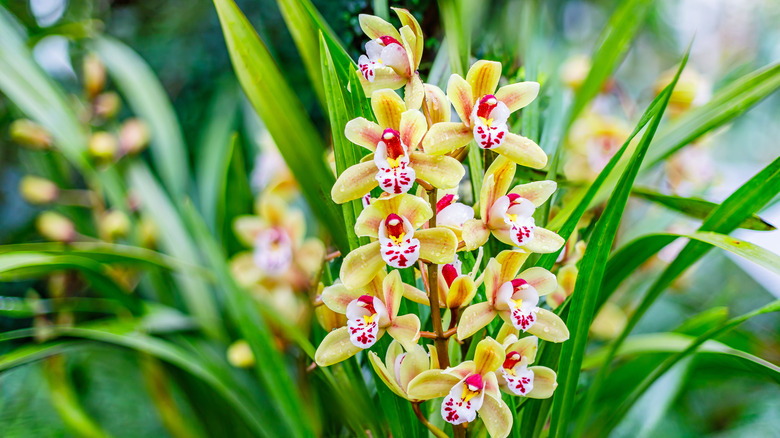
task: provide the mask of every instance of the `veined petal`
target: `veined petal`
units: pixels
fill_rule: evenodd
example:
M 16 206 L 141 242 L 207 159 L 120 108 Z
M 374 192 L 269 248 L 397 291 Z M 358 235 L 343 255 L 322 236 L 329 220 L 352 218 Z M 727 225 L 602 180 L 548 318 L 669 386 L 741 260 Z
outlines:
M 496 98 L 507 106 L 510 112 L 514 112 L 530 104 L 538 95 L 540 87 L 540 83 L 528 81 L 529 82 L 522 82 L 504 86 L 500 88 L 495 94 Z
M 420 152 L 412 152 L 410 155 L 410 165 L 415 171 L 418 178 L 423 180 L 440 189 L 449 189 L 456 188 L 465 174 L 465 169 L 459 161 L 449 156 L 443 155 L 435 156 Z
M 433 263 L 440 264 L 444 264 L 449 262 L 454 258 L 458 243 L 457 239 L 452 231 L 444 227 L 435 227 L 416 231 L 415 236 L 420 242 L 420 258 Z
M 400 121 L 400 133 L 402 143 L 408 147 L 410 152 L 416 149 L 427 131 L 427 123 L 423 114 L 419 110 L 411 109 L 402 113 Z
M 470 303 L 476 293 L 476 287 L 473 279 L 470 276 L 464 275 L 456 278 L 452 283 L 446 295 L 446 304 L 449 309 L 458 308 Z
M 383 282 L 383 301 L 389 313 L 391 321 L 397 316 L 403 294 L 403 283 L 400 276 L 400 272 L 398 270 L 394 270 L 386 276 Z
M 493 320 L 496 314 L 489 302 L 480 302 L 472 305 L 466 308 L 462 315 L 457 328 L 457 335 L 459 340 L 463 340 L 471 336 L 479 330 L 487 325 Z
M 490 209 L 497 200 L 506 194 L 510 187 L 514 178 L 516 170 L 516 165 L 511 161 L 501 156 L 496 158 L 485 173 L 485 179 L 492 177 L 494 181 L 492 186 L 486 189 L 484 184 L 480 199 L 481 204 L 484 198 L 485 205 L 480 208 Z M 485 214 L 481 216 L 486 222 L 489 218 L 489 210 L 485 210 Z
M 345 127 L 345 135 L 348 140 L 373 152 L 376 148 L 382 136 L 383 128 L 377 124 L 362 117 L 357 118 L 349 121 Z
M 471 361 L 465 361 L 461 363 L 454 367 L 449 367 L 443 371 L 445 373 L 456 377 L 460 380 L 464 379 L 470 375 L 475 373 L 476 366 L 473 360 Z
M 384 280 L 387 275 L 384 269 L 380 269 L 374 277 L 365 285 L 361 289 L 362 295 L 368 295 L 376 297 L 383 297 L 383 288 Z
M 545 309 L 539 308 L 536 314 L 537 320 L 532 326 L 528 328 L 527 333 L 534 335 L 541 339 L 551 342 L 560 343 L 569 339 L 569 331 L 562 319 L 556 314 Z
M 429 305 L 427 293 L 410 285 L 404 284 L 403 296 L 408 299 L 416 303 L 427 305 Z
M 407 393 L 410 399 L 421 400 L 428 400 L 446 396 L 455 384 L 459 382 L 460 378 L 446 373 L 439 369 L 432 369 L 423 372 L 411 380 L 407 388 Z
M 323 302 L 327 307 L 335 312 L 345 314 L 348 304 L 365 294 L 364 288 L 350 290 L 346 288 L 340 280 L 336 280 L 333 285 L 324 288 L 321 297 Z
M 443 122 L 431 126 L 423 141 L 423 148 L 425 153 L 433 155 L 442 155 L 469 144 L 473 139 L 473 135 L 470 129 L 462 123 L 450 122 Z
M 520 273 L 519 278 L 520 278 L 528 282 L 537 292 L 539 296 L 543 296 L 553 292 L 557 289 L 558 283 L 555 275 L 543 268 L 539 267 L 532 267 Z
M 413 314 L 407 314 L 398 316 L 392 320 L 391 324 L 387 329 L 388 333 L 395 339 L 404 346 L 407 351 L 413 349 L 420 336 L 420 322 L 418 317 Z
M 397 14 L 403 26 L 409 26 L 415 37 L 415 43 L 413 47 L 414 57 L 414 67 L 419 66 L 423 54 L 424 44 L 423 34 L 420 25 L 411 13 L 405 9 L 392 7 L 393 11 Z
M 471 86 L 474 98 L 476 99 L 489 94 L 493 94 L 497 87 L 501 74 L 502 67 L 500 62 L 483 60 L 479 60 L 471 66 L 467 74 L 466 80 Z
M 433 214 L 429 204 L 421 198 L 408 194 L 402 194 L 400 195 L 381 197 L 373 202 L 361 212 L 356 221 L 355 231 L 358 236 L 378 237 L 378 224 L 393 212 L 409 220 L 415 230 L 423 225 Z
M 538 181 L 516 186 L 509 192 L 515 194 L 516 194 L 532 202 L 535 207 L 538 207 L 545 203 L 556 190 L 557 189 L 557 185 L 555 181 Z
M 449 122 L 451 117 L 451 110 L 450 103 L 445 94 L 440 88 L 435 85 L 424 83 L 425 100 L 430 118 L 432 123 L 435 124 L 443 122 Z
M 259 216 L 247 215 L 237 217 L 233 224 L 234 232 L 241 243 L 248 247 L 253 247 L 256 237 L 263 229 L 268 227 L 267 222 Z
M 466 250 L 471 251 L 475 250 L 485 244 L 489 238 L 490 232 L 482 220 L 476 219 L 471 219 L 464 222 L 462 236 L 466 246 Z
M 340 272 L 340 278 L 345 286 L 349 289 L 360 288 L 370 282 L 385 265 L 385 263 L 381 256 L 379 242 L 373 242 L 360 247 L 350 252 L 344 259 Z
M 364 162 L 353 165 L 343 171 L 331 190 L 331 196 L 334 202 L 338 204 L 342 204 L 349 201 L 360 198 L 377 186 L 378 182 L 375 177 L 377 173 L 377 168 L 374 162 Z
M 415 378 L 416 376 L 429 369 L 429 358 L 424 347 L 416 345 L 411 349 L 409 350 L 400 365 L 400 384 L 402 388 L 406 388 L 411 380 Z
M 447 91 L 447 95 L 457 113 L 464 125 L 470 126 L 470 119 L 475 101 L 478 96 L 474 96 L 472 88 L 466 80 L 457 74 L 452 74 L 448 80 Z
M 502 268 L 500 264 L 495 258 L 491 258 L 488 262 L 483 275 L 483 279 L 485 287 L 485 293 L 487 302 L 494 306 L 496 305 L 496 299 L 498 291 L 506 280 L 502 279 L 501 272 L 502 272 Z
M 349 331 L 347 327 L 341 327 L 329 333 L 323 340 L 318 347 L 315 354 L 315 362 L 320 366 L 329 366 L 347 359 L 353 356 L 363 349 L 354 345 L 350 339 Z
M 507 133 L 503 142 L 499 145 L 491 149 L 499 154 L 520 165 L 537 169 L 543 168 L 547 163 L 547 155 L 536 143 L 529 139 L 512 133 Z
M 400 34 L 394 26 L 383 19 L 377 16 L 365 14 L 359 14 L 359 24 L 364 33 L 372 40 L 384 36 L 390 36 L 399 41 L 400 41 Z
M 496 336 L 496 340 L 506 347 L 507 347 L 516 341 L 519 333 L 520 332 L 510 324 L 504 323 L 501 327 L 498 334 Z
M 551 397 L 556 387 L 557 387 L 556 374 L 552 369 L 541 366 L 528 367 L 534 372 L 533 389 L 525 396 L 527 397 L 537 399 L 543 399 Z
M 396 380 L 393 372 L 387 369 L 385 365 L 374 352 L 369 352 L 369 360 L 373 368 L 376 373 L 389 389 L 402 398 L 407 398 L 405 393 Z
M 493 339 L 489 337 L 480 341 L 477 346 L 474 358 L 474 361 L 476 365 L 476 373 L 482 375 L 497 370 L 500 365 L 505 361 L 505 352 L 503 346 Z
M 560 236 L 553 232 L 540 227 L 535 227 L 533 232 L 534 234 L 532 239 L 526 244 L 522 248 L 529 252 L 538 253 L 553 253 L 562 247 L 565 242 Z
M 379 65 L 375 67 L 374 78 L 373 82 L 368 81 L 358 69 L 357 71 L 358 77 L 366 95 L 370 95 L 375 91 L 383 89 L 390 89 L 394 90 L 400 88 L 406 84 L 407 80 L 405 77 L 399 74 L 391 67 L 383 65 Z
M 503 401 L 500 396 L 496 397 L 488 393 L 485 398 L 482 406 L 479 411 L 479 415 L 482 419 L 491 438 L 506 438 L 511 431 L 513 416 L 511 411 L 507 405 Z
M 527 336 L 509 345 L 506 349 L 507 355 L 510 352 L 516 352 L 527 359 L 527 363 L 531 365 L 535 360 L 538 347 L 538 338 L 535 336 Z
M 390 128 L 396 130 L 400 130 L 401 115 L 406 109 L 404 102 L 399 95 L 390 89 L 380 89 L 372 93 L 371 98 L 371 106 L 379 124 L 383 129 Z
M 501 266 L 500 282 L 510 281 L 515 278 L 520 269 L 530 255 L 530 253 L 520 250 L 504 250 L 496 256 L 496 260 Z

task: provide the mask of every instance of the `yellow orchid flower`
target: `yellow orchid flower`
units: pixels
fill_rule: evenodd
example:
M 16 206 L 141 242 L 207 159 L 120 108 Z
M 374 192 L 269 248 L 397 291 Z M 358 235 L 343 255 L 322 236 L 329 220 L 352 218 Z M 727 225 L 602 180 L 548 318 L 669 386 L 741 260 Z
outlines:
M 437 226 L 443 226 L 453 231 L 459 243 L 459 249 L 464 249 L 465 245 L 463 235 L 463 228 L 465 223 L 470 220 L 474 219 L 475 212 L 473 207 L 457 202 L 458 198 L 457 194 L 442 192 L 441 196 L 437 203 Z
M 412 109 L 407 110 L 405 104 L 396 93 L 388 89 L 374 91 L 371 101 L 373 111 L 379 123 L 375 123 L 361 117 L 349 121 L 345 128 L 345 135 L 350 141 L 373 152 L 373 158 L 354 165 L 342 172 L 332 189 L 331 196 L 335 203 L 342 203 L 359 198 L 367 194 L 378 185 L 385 192 L 391 194 L 399 194 L 408 192 L 417 178 L 427 182 L 436 188 L 445 189 L 455 188 L 466 172 L 462 164 L 454 158 L 446 156 L 432 156 L 417 150 L 419 144 L 427 131 L 426 117 L 418 110 Z
M 466 249 L 471 251 L 485 244 L 491 232 L 496 238 L 504 243 L 519 247 L 529 252 L 542 253 L 549 253 L 557 251 L 564 244 L 564 240 L 552 231 L 536 226 L 532 216 L 536 208 L 548 200 L 557 187 L 555 181 L 539 181 L 516 186 L 509 191 L 517 166 L 505 157 L 498 157 L 487 170 L 480 195 L 479 207 L 481 219 L 472 219 L 465 222 L 463 228 L 463 235 Z
M 404 292 L 404 284 L 401 280 L 399 271 L 394 270 L 381 281 L 381 288 L 376 280 L 365 287 L 351 290 L 339 285 L 335 285 L 324 289 L 322 296 L 324 304 L 337 313 L 347 314 L 347 325 L 330 332 L 320 344 L 315 354 L 315 362 L 322 367 L 340 362 L 373 345 L 387 332 L 408 350 L 412 349 L 420 335 L 420 321 L 415 314 L 397 315 Z
M 410 398 L 417 400 L 427 400 L 440 397 L 444 397 L 441 407 L 441 414 L 445 421 L 456 425 L 475 421 L 478 413 L 491 437 L 498 438 L 507 437 L 511 429 L 513 414 L 501 398 L 495 371 L 505 360 L 504 348 L 495 339 L 487 338 L 478 343 L 473 361 L 466 361 L 455 367 L 451 367 L 444 370 L 434 369 L 423 372 L 409 382 L 407 393 Z
M 416 344 L 405 352 L 400 343 L 394 340 L 388 348 L 383 363 L 376 353 L 370 351 L 369 358 L 372 366 L 379 377 L 394 393 L 403 398 L 414 402 L 419 401 L 409 397 L 407 390 L 410 382 L 421 373 L 428 370 L 438 368 L 438 360 L 435 348 L 429 344 L 427 353 L 423 346 Z
M 498 315 L 506 322 L 516 328 L 552 342 L 563 342 L 569 338 L 569 332 L 564 322 L 555 314 L 538 306 L 539 298 L 552 292 L 558 287 L 554 274 L 540 267 L 532 267 L 518 274 L 517 273 L 529 254 L 521 251 L 503 251 L 495 258 L 490 260 L 485 270 L 483 279 L 487 301 L 471 305 L 463 313 L 458 326 L 457 337 L 462 340 L 472 335 L 487 325 Z
M 427 202 L 420 198 L 409 194 L 384 196 L 375 200 L 361 212 L 356 222 L 355 231 L 358 236 L 367 236 L 378 240 L 351 251 L 345 258 L 340 271 L 340 279 L 347 288 L 353 289 L 366 285 L 386 265 L 400 269 L 412 266 L 420 259 L 436 264 L 447 263 L 453 259 L 457 245 L 456 237 L 449 229 L 438 227 L 417 230 L 432 217 L 433 213 Z
M 574 122 L 566 143 L 567 158 L 564 167 L 564 173 L 568 179 L 576 181 L 591 181 L 596 178 L 610 160 L 623 144 L 630 134 L 630 128 L 623 119 L 602 115 L 590 109 L 588 112 Z
M 501 73 L 501 64 L 497 62 L 481 60 L 473 64 L 465 79 L 454 73 L 448 81 L 447 94 L 462 122 L 447 122 L 439 123 L 431 127 L 423 142 L 424 152 L 436 155 L 445 154 L 464 146 L 474 140 L 480 148 L 492 150 L 518 164 L 535 168 L 543 168 L 547 162 L 547 156 L 541 148 L 531 140 L 509 132 L 507 122 L 510 114 L 526 106 L 535 99 L 539 91 L 539 84 L 535 82 L 523 82 L 504 86 L 496 91 Z
M 519 339 L 517 337 L 517 331 L 510 326 L 504 325 L 502 332 L 508 327 L 507 336 L 501 339 L 505 350 L 505 360 L 496 371 L 497 380 L 502 391 L 508 394 L 538 399 L 543 399 L 551 397 L 557 385 L 555 372 L 551 368 L 540 366 L 528 366 L 535 362 L 539 339 L 535 336 L 529 336 Z

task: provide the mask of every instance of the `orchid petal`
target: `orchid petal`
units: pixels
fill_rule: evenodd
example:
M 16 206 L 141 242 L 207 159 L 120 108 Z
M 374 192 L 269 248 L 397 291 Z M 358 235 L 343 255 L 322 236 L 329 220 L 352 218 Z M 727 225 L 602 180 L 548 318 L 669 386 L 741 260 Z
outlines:
M 496 314 L 489 302 L 480 302 L 472 305 L 466 308 L 460 319 L 457 330 L 457 335 L 459 340 L 463 340 L 471 336 L 479 330 L 487 325 L 493 320 Z
M 490 232 L 482 220 L 476 219 L 471 219 L 464 222 L 462 236 L 467 250 L 472 251 L 480 247 L 486 243 L 490 236 Z
M 385 365 L 374 352 L 369 352 L 369 360 L 374 370 L 379 377 L 391 391 L 402 398 L 406 398 L 406 394 L 396 380 L 393 372 L 388 370 Z
M 543 268 L 539 267 L 532 267 L 520 273 L 519 277 L 527 282 L 535 289 L 539 296 L 543 296 L 553 292 L 558 288 L 558 283 L 555 275 Z
M 383 128 L 377 124 L 362 117 L 358 117 L 348 122 L 345 127 L 345 135 L 348 140 L 373 152 L 376 148 L 377 144 L 382 140 Z
M 507 354 L 510 352 L 516 352 L 527 359 L 527 363 L 531 365 L 535 360 L 538 347 L 538 338 L 535 336 L 527 336 L 509 345 L 506 349 Z
M 558 270 L 557 277 L 558 282 L 563 291 L 565 295 L 564 298 L 573 293 L 578 273 L 576 265 L 571 265 L 566 265 L 562 267 Z
M 442 155 L 469 144 L 473 139 L 473 135 L 470 129 L 462 123 L 452 122 L 443 122 L 431 126 L 423 141 L 423 148 L 426 153 L 434 155 Z
M 511 161 L 503 157 L 497 157 L 489 167 L 485 174 L 485 182 L 487 183 L 488 179 L 492 178 L 492 184 L 483 184 L 480 196 L 480 206 L 482 219 L 486 221 L 489 219 L 489 210 L 498 199 L 505 196 L 511 185 L 516 171 L 516 165 Z
M 407 351 L 411 350 L 413 348 L 420 336 L 420 321 L 416 314 L 405 314 L 394 318 L 387 330 L 390 335 L 400 343 L 402 344 Z
M 326 306 L 317 306 L 315 309 L 315 314 L 319 323 L 327 332 L 337 328 L 346 326 L 347 322 L 347 318 L 344 314 L 338 313 L 333 311 Z
M 429 369 L 429 359 L 428 355 L 423 347 L 419 345 L 416 345 L 408 351 L 400 366 L 400 384 L 402 388 L 407 388 L 410 381 L 414 379 L 416 376 Z
M 347 359 L 362 351 L 362 348 L 355 346 L 350 339 L 349 331 L 347 327 L 341 327 L 329 333 L 323 340 L 318 347 L 315 354 L 315 362 L 321 367 L 332 365 Z
M 434 345 L 430 344 L 426 347 L 428 347 L 428 353 L 430 357 L 430 369 L 434 369 L 439 368 L 439 364 L 438 355 L 437 351 Z
M 413 73 L 406 85 L 404 89 L 404 101 L 407 109 L 412 109 L 419 110 L 422 106 L 425 96 L 425 90 L 424 85 L 418 73 Z
M 516 194 L 532 202 L 535 207 L 538 207 L 545 203 L 556 190 L 557 189 L 557 185 L 555 181 L 538 181 L 516 186 L 509 192 L 515 194 Z
M 541 366 L 535 366 L 533 367 L 528 367 L 534 372 L 533 389 L 525 396 L 527 397 L 537 399 L 545 399 L 551 397 L 557 386 L 556 378 L 557 378 L 556 374 L 552 369 Z
M 411 223 L 413 228 L 417 229 L 430 219 L 433 213 L 429 204 L 421 198 L 408 194 L 383 197 L 378 199 L 373 202 L 361 212 L 356 221 L 355 231 L 358 236 L 378 237 L 379 223 L 392 213 L 395 213 L 407 219 Z
M 454 258 L 458 243 L 457 239 L 452 231 L 444 227 L 435 227 L 421 230 L 415 233 L 415 237 L 420 241 L 420 258 L 432 263 L 443 264 L 450 262 Z
M 452 309 L 461 307 L 471 302 L 476 293 L 477 288 L 476 287 L 473 279 L 468 276 L 464 275 L 456 278 L 452 283 L 446 296 L 446 301 L 447 307 Z
M 499 62 L 483 60 L 479 60 L 471 66 L 467 74 L 466 81 L 470 84 L 475 99 L 494 93 L 498 84 L 501 74 L 502 66 Z
M 537 319 L 535 323 L 528 328 L 526 332 L 546 341 L 558 343 L 563 342 L 569 339 L 569 331 L 562 319 L 556 314 L 545 309 L 539 308 L 536 314 Z
M 377 170 L 375 163 L 371 162 L 365 162 L 353 165 L 343 171 L 332 188 L 331 193 L 331 198 L 338 204 L 342 204 L 349 201 L 360 198 L 377 186 L 378 183 L 375 177 Z
M 321 269 L 326 250 L 325 246 L 321 240 L 314 237 L 306 239 L 297 250 L 294 255 L 294 262 L 306 275 L 313 276 Z
M 400 40 L 400 34 L 392 24 L 377 16 L 365 14 L 360 14 L 358 18 L 360 26 L 364 33 L 372 40 L 385 36 L 390 36 L 397 40 Z
M 233 276 L 239 285 L 244 287 L 248 287 L 258 283 L 263 278 L 264 273 L 254 262 L 253 252 L 245 251 L 234 256 L 230 262 L 230 269 Z
M 445 94 L 440 88 L 435 85 L 429 84 L 424 84 L 425 97 L 425 101 L 430 119 L 432 124 L 435 124 L 443 122 L 449 122 L 451 117 L 451 108 L 450 103 Z
M 456 188 L 465 174 L 465 169 L 459 161 L 449 156 L 443 155 L 436 156 L 427 154 L 420 152 L 412 152 L 410 155 L 410 166 L 415 170 L 417 177 L 429 183 L 433 186 L 440 189 L 451 189 Z
M 400 130 L 401 115 L 406 109 L 404 102 L 399 95 L 392 90 L 388 89 L 380 89 L 372 93 L 371 98 L 371 105 L 379 125 L 383 128 L 391 128 L 395 130 Z
M 529 242 L 522 246 L 522 248 L 530 252 L 537 253 L 553 253 L 562 247 L 565 242 L 558 234 L 540 227 L 535 227 L 533 233 L 533 237 Z
M 501 266 L 500 282 L 505 282 L 514 279 L 522 266 L 531 254 L 524 251 L 512 250 L 504 250 L 496 256 L 496 260 Z
M 507 281 L 501 277 L 502 266 L 495 258 L 491 258 L 488 262 L 483 274 L 485 289 L 485 293 L 487 300 L 487 302 L 494 306 L 496 305 L 496 301 L 498 289 Z
M 447 95 L 459 117 L 465 126 L 470 126 L 470 118 L 476 98 L 473 93 L 472 88 L 466 80 L 457 74 L 454 74 L 449 77 L 447 88 Z
M 489 372 L 495 371 L 505 361 L 505 352 L 503 346 L 493 339 L 489 337 L 480 341 L 477 345 L 474 360 L 476 367 L 475 371 L 477 374 L 484 375 Z
M 520 332 L 510 324 L 503 323 L 499 331 L 499 332 L 496 336 L 496 340 L 506 347 L 516 341 L 519 333 Z
M 402 144 L 405 144 L 410 152 L 416 149 L 426 133 L 427 129 L 427 123 L 424 116 L 419 110 L 411 109 L 402 113 L 400 121 L 400 132 Z
M 370 282 L 385 265 L 385 263 L 381 256 L 379 242 L 373 242 L 360 247 L 350 252 L 344 259 L 340 272 L 340 277 L 344 285 L 349 289 L 354 289 L 364 286 Z
M 419 66 L 422 57 L 424 46 L 423 34 L 420 26 L 418 22 L 410 12 L 405 9 L 392 7 L 393 11 L 397 14 L 403 26 L 409 26 L 415 37 L 416 41 L 413 47 L 414 57 L 414 61 L 413 65 Z
M 386 276 L 383 282 L 383 301 L 389 313 L 391 320 L 395 318 L 398 314 L 403 294 L 403 283 L 400 276 L 400 272 L 397 270 L 393 270 L 390 274 Z
M 497 377 L 495 372 L 489 372 L 484 375 L 485 392 L 490 395 L 493 395 L 496 399 L 501 397 L 500 389 L 498 383 Z
M 536 82 L 532 82 L 522 82 L 504 86 L 500 88 L 495 94 L 496 98 L 507 106 L 510 112 L 514 112 L 530 104 L 539 94 L 540 84 Z
M 488 393 L 485 398 L 482 406 L 479 411 L 479 415 L 483 421 L 490 437 L 495 438 L 506 438 L 511 431 L 513 416 L 511 411 L 501 397 L 495 397 Z
M 454 367 L 449 367 L 444 370 L 444 373 L 457 377 L 460 381 L 464 379 L 470 375 L 475 373 L 476 367 L 474 361 L 470 360 L 461 363 Z
M 416 303 L 427 305 L 429 305 L 429 300 L 426 292 L 407 284 L 404 284 L 403 296 L 408 299 Z
M 234 231 L 240 242 L 246 246 L 250 247 L 254 246 L 255 239 L 258 233 L 268 226 L 267 222 L 263 219 L 257 216 L 247 215 L 237 217 L 233 224 Z
M 379 90 L 386 89 L 394 90 L 400 88 L 406 84 L 407 80 L 405 77 L 397 73 L 394 69 L 389 66 L 383 65 L 379 65 L 375 67 L 374 80 L 370 82 L 364 77 L 360 70 L 356 70 L 359 79 L 366 95 L 369 95 L 374 92 Z
M 537 169 L 543 168 L 547 163 L 548 158 L 546 154 L 536 143 L 529 139 L 512 133 L 507 133 L 503 142 L 499 145 L 491 149 L 499 154 L 520 165 Z
M 407 393 L 410 399 L 421 400 L 428 400 L 446 396 L 455 384 L 459 382 L 460 378 L 446 373 L 439 369 L 432 369 L 423 372 L 411 380 L 407 388 Z
M 409 55 L 405 47 L 407 45 L 391 44 L 390 45 L 383 47 L 381 54 L 382 63 L 386 66 L 391 68 L 399 75 L 404 78 L 409 78 L 412 72 Z M 402 34 L 402 40 L 404 39 Z M 405 39 L 403 42 L 406 43 Z
M 416 63 L 415 50 L 417 43 L 417 37 L 411 27 L 407 25 L 403 25 L 399 30 L 401 37 L 401 42 L 406 54 L 410 69 L 410 77 L 417 71 L 418 64 Z
M 347 289 L 340 280 L 336 280 L 333 285 L 326 287 L 322 292 L 321 297 L 323 302 L 327 307 L 335 312 L 345 314 L 348 305 L 353 301 L 365 294 L 363 288 L 359 289 Z

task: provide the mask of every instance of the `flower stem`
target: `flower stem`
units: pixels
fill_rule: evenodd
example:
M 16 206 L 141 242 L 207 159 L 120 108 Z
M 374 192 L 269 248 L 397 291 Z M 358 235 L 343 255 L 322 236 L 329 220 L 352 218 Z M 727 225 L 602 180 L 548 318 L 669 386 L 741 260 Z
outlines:
M 441 317 L 441 312 L 439 307 L 438 286 L 438 266 L 433 262 L 428 265 L 428 295 L 431 312 L 431 317 L 434 330 L 437 336 L 434 341 L 436 348 L 439 361 L 439 366 L 443 369 L 449 367 L 449 358 L 447 348 L 447 340 L 444 336 Z M 433 215 L 429 222 L 429 228 L 436 227 L 436 216 L 437 190 L 434 189 L 428 192 Z
M 428 420 L 422 413 L 420 409 L 420 402 L 412 402 L 413 409 L 416 415 L 420 422 L 426 426 L 433 435 L 439 438 L 449 438 L 443 431 L 428 421 Z

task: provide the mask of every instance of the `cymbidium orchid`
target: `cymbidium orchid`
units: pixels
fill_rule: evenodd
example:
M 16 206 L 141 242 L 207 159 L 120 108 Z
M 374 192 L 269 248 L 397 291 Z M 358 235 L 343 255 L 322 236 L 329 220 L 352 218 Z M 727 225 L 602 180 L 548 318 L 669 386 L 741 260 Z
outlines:
M 517 329 L 527 332 L 547 341 L 562 342 L 568 339 L 569 333 L 563 321 L 555 314 L 538 306 L 540 297 L 552 292 L 558 287 L 554 274 L 540 267 L 532 267 L 517 274 L 529 254 L 518 251 L 503 251 L 495 258 L 490 260 L 485 270 L 483 279 L 487 301 L 474 304 L 465 309 L 458 326 L 457 337 L 462 340 L 467 338 L 490 323 L 497 315 Z
M 456 237 L 449 229 L 442 227 L 418 229 L 432 217 L 433 213 L 429 204 L 420 198 L 409 194 L 382 197 L 374 201 L 362 211 L 356 221 L 355 231 L 358 236 L 366 236 L 377 240 L 352 251 L 346 256 L 341 268 L 340 277 L 346 287 L 352 289 L 366 285 L 386 264 L 395 268 L 406 268 L 415 264 L 420 259 L 433 263 L 447 263 L 453 259 L 457 245 Z
M 444 122 L 433 125 L 423 142 L 423 147 L 426 153 L 437 155 L 445 154 L 475 141 L 480 148 L 492 150 L 518 164 L 535 168 L 543 168 L 547 162 L 547 156 L 541 148 L 531 140 L 510 132 L 507 123 L 509 116 L 535 99 L 539 91 L 539 84 L 535 82 L 523 82 L 504 86 L 496 91 L 501 73 L 502 66 L 498 62 L 479 60 L 470 68 L 465 79 L 455 73 L 450 77 L 447 88 L 447 94 L 462 122 Z
M 375 352 L 369 352 L 369 359 L 373 368 L 385 385 L 400 397 L 412 401 L 419 401 L 409 397 L 407 390 L 410 382 L 422 372 L 440 367 L 435 349 L 428 345 L 428 353 L 423 346 L 416 344 L 405 352 L 400 343 L 394 340 L 389 346 L 386 353 L 384 363 Z
M 399 271 L 395 270 L 382 279 L 380 291 L 377 280 L 365 288 L 348 289 L 338 284 L 324 289 L 322 296 L 323 303 L 335 312 L 347 314 L 347 326 L 335 329 L 326 336 L 316 351 L 315 360 L 320 366 L 327 366 L 344 360 L 364 349 L 370 348 L 387 332 L 408 350 L 412 349 L 420 335 L 420 321 L 415 314 L 398 315 L 405 285 L 401 280 Z
M 497 379 L 501 390 L 510 395 L 539 399 L 551 397 L 557 385 L 555 372 L 551 368 L 540 366 L 529 366 L 535 362 L 539 339 L 535 336 L 529 336 L 518 339 L 516 331 L 512 334 L 512 330 L 505 331 L 506 325 L 501 330 L 507 334 L 503 339 L 498 335 L 505 349 L 505 360 L 496 371 Z
M 467 205 L 457 202 L 457 194 L 450 193 L 443 196 L 437 201 L 437 225 L 446 227 L 453 231 L 459 243 L 459 249 L 463 240 L 463 228 L 465 223 L 470 220 L 474 219 L 475 212 L 473 208 Z
M 401 28 L 397 29 L 391 24 L 379 17 L 365 14 L 358 16 L 361 28 L 372 40 L 365 44 L 366 54 L 360 56 L 358 60 L 358 73 L 366 94 L 382 88 L 398 89 L 405 86 L 404 94 L 407 105 L 410 109 L 420 109 L 424 95 L 424 87 L 417 70 L 421 61 L 424 41 L 421 28 L 418 22 L 408 10 L 399 8 L 392 8 L 396 13 L 402 24 Z
M 436 369 L 423 372 L 409 382 L 408 389 L 408 396 L 413 399 L 422 400 L 444 397 L 441 407 L 441 414 L 445 421 L 456 425 L 475 421 L 478 413 L 492 438 L 502 438 L 509 435 L 513 417 L 512 413 L 501 397 L 495 372 L 505 360 L 504 348 L 495 339 L 487 338 L 478 343 L 473 361 L 466 361 L 456 366 L 441 370 Z
M 352 142 L 373 152 L 373 157 L 352 166 L 342 172 L 331 191 L 331 198 L 338 203 L 343 203 L 363 196 L 379 185 L 384 192 L 391 194 L 399 194 L 408 192 L 417 178 L 437 188 L 448 189 L 457 187 L 465 172 L 461 163 L 449 156 L 432 156 L 416 150 L 427 130 L 427 123 L 425 117 L 419 110 L 413 109 L 407 110 L 401 98 L 392 90 L 384 89 L 373 92 L 371 103 L 378 124 L 363 118 L 354 119 L 347 123 L 345 130 L 346 137 Z
M 476 267 L 471 273 L 462 273 L 462 264 L 456 255 L 454 260 L 450 263 L 439 265 L 438 286 L 440 305 L 445 308 L 452 309 L 456 309 L 469 304 L 476 294 L 477 288 L 475 281 L 475 277 L 477 273 Z M 480 256 L 475 264 L 478 268 L 481 260 L 481 251 Z
M 486 243 L 491 233 L 499 240 L 507 244 L 519 247 L 529 252 L 546 253 L 557 251 L 565 242 L 562 238 L 549 230 L 536 226 L 533 216 L 535 208 L 547 201 L 557 187 L 555 181 L 540 181 L 518 185 L 509 191 L 516 169 L 516 164 L 503 157 L 498 157 L 487 170 L 480 194 L 480 219 L 467 220 L 463 227 L 463 236 L 466 250 L 473 250 Z
M 627 124 L 620 118 L 602 115 L 595 111 L 591 110 L 573 123 L 566 145 L 568 156 L 564 166 L 564 173 L 568 179 L 576 181 L 591 181 L 596 178 L 610 160 L 621 147 L 630 134 L 630 130 Z

